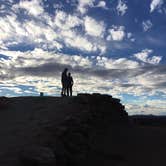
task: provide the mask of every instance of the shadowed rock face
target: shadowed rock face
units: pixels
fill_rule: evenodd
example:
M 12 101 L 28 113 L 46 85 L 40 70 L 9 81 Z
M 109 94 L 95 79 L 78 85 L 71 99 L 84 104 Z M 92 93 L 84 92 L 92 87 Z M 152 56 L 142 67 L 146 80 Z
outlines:
M 145 166 L 150 165 L 152 166 L 161 165 L 165 162 L 166 146 L 165 142 L 166 138 L 165 119 L 157 119 L 163 122 L 162 126 L 158 123 L 156 127 L 156 118 L 148 121 L 144 118 L 139 120 L 139 117 L 128 117 L 124 106 L 121 104 L 119 99 L 115 99 L 108 95 L 92 94 L 79 94 L 75 97 L 48 97 L 44 96 L 40 97 L 30 97 L 0 98 L 0 166 L 62 166 L 102 166 L 114 166 L 118 165 L 121 166 L 125 165 L 130 166 Z M 149 122 L 140 126 L 138 122 Z M 136 126 L 133 118 L 136 118 Z
M 101 126 L 102 122 L 107 121 L 110 123 L 115 124 L 115 123 L 120 124 L 129 122 L 128 121 L 128 116 L 126 110 L 125 112 L 125 107 L 121 104 L 119 99 L 113 98 L 111 98 L 113 97 L 108 95 L 92 94 L 93 95 L 87 94 L 78 94 L 78 97 L 76 98 L 76 102 L 80 103 L 82 105 L 82 109 L 88 110 L 87 111 L 89 115 L 93 120 L 91 121 L 101 120 Z
M 83 163 L 86 165 L 87 158 L 92 151 L 91 143 L 96 135 L 95 133 L 103 128 L 108 128 L 112 125 L 121 125 L 128 124 L 128 116 L 125 110 L 125 107 L 121 104 L 119 99 L 111 98 L 113 97 L 108 95 L 92 94 L 78 94 L 78 97 L 66 98 L 61 98 L 60 102 L 64 103 L 64 111 L 72 111 L 71 115 L 66 116 L 58 125 L 52 124 L 47 125 L 45 131 L 41 131 L 40 138 L 40 145 L 32 145 L 32 148 L 24 147 L 24 155 L 20 155 L 21 166 L 27 165 L 27 161 L 31 165 L 37 166 L 42 164 L 40 163 L 45 163 L 45 165 L 55 166 L 53 154 L 55 155 L 56 165 L 62 166 L 69 165 L 82 165 Z M 48 155 L 45 155 L 46 151 L 49 151 Z

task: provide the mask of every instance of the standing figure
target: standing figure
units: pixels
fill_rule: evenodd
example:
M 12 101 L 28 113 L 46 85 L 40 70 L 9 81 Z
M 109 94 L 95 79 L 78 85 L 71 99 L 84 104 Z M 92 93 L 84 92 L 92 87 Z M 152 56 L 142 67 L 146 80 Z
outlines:
M 66 79 L 68 79 L 67 83 L 68 81 L 67 85 L 68 83 L 67 88 L 67 96 L 72 96 L 72 87 L 74 83 L 73 79 L 70 72 L 69 74 L 68 72 L 68 78 Z
M 66 67 L 62 73 L 61 78 L 62 87 L 61 96 L 66 96 L 67 89 L 68 83 L 68 78 L 67 73 L 68 69 Z

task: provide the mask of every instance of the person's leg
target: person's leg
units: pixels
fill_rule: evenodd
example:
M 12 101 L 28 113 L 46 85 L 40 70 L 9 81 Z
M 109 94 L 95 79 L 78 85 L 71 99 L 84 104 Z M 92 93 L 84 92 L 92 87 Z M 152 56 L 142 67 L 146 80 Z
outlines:
M 64 96 L 68 95 L 67 94 L 67 87 L 65 85 L 64 90 Z
M 69 86 L 67 86 L 67 96 L 69 96 Z
M 65 95 L 64 94 L 64 84 L 62 83 L 61 96 Z
M 61 96 L 63 96 L 63 88 L 62 86 L 61 92 Z
M 72 96 L 72 86 L 70 86 L 70 96 Z

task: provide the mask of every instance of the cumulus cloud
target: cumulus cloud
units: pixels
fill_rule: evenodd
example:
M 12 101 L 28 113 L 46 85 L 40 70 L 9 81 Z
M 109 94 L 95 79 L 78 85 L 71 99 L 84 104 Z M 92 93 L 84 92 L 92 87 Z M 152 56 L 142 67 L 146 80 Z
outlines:
M 157 64 L 159 64 L 162 59 L 162 57 L 160 56 L 155 56 L 149 57 L 151 53 L 152 55 L 153 51 L 154 50 L 147 49 L 142 50 L 141 52 L 134 54 L 134 58 L 135 57 L 139 60 L 143 62 L 156 65 Z
M 27 92 L 26 94 L 35 95 L 42 91 L 46 94 L 51 95 L 59 94 L 61 85 L 60 78 L 62 70 L 67 67 L 71 72 L 73 76 L 75 84 L 74 87 L 74 95 L 78 92 L 89 92 L 108 93 L 113 95 L 119 97 L 118 95 L 124 93 L 136 96 L 145 95 L 153 95 L 159 92 L 166 94 L 165 81 L 166 73 L 166 69 L 165 65 L 142 64 L 137 61 L 126 58 L 120 58 L 116 59 L 102 56 L 93 57 L 77 55 L 70 55 L 57 53 L 48 51 L 41 49 L 34 49 L 36 50 L 23 52 L 19 51 L 15 51 L 1 50 L 0 54 L 5 56 L 0 59 L 1 72 L 0 70 L 1 87 L 5 87 L 1 91 L 9 90 L 10 94 L 21 95 L 25 92 L 18 86 L 26 86 Z M 28 89 L 31 87 L 33 89 Z M 32 91 L 34 93 L 29 93 Z
M 64 30 L 68 30 L 77 26 L 81 25 L 83 21 L 77 16 L 75 15 L 71 15 L 66 13 L 62 11 L 57 11 L 55 16 L 54 23 L 55 25 Z
M 61 50 L 65 46 L 70 48 L 74 48 L 78 49 L 82 51 L 91 52 L 99 52 L 102 54 L 106 51 L 106 46 L 104 42 L 100 41 L 104 33 L 105 27 L 103 22 L 98 22 L 94 19 L 90 17 L 85 17 L 85 19 L 81 18 L 75 14 L 68 14 L 62 10 L 58 10 L 55 12 L 55 16 L 51 16 L 45 12 L 42 5 L 41 1 L 32 0 L 34 1 L 21 1 L 17 4 L 14 4 L 12 8 L 17 10 L 14 12 L 9 13 L 11 14 L 0 18 L 0 27 L 1 25 L 0 34 L 0 38 L 1 48 L 6 49 L 10 47 L 19 48 L 20 46 L 36 48 L 36 47 L 41 48 L 47 50 Z M 80 27 L 85 27 L 86 35 L 79 31 Z M 19 10 L 22 8 L 27 11 L 22 15 Z M 36 14 L 32 9 L 38 9 L 39 8 L 43 9 L 43 10 L 38 10 Z M 98 40 L 94 40 L 93 37 L 98 37 Z M 18 18 L 25 17 L 25 19 L 21 20 Z M 90 34 L 91 38 L 85 36 Z M 25 5 L 27 9 L 24 9 Z M 89 26 L 95 26 L 92 28 Z
M 118 15 L 119 15 L 123 16 L 126 12 L 128 8 L 128 7 L 125 1 L 123 0 L 119 0 L 118 3 L 117 7 L 116 8 L 116 9 L 118 13 Z
M 26 0 L 25 1 L 21 0 L 19 3 L 13 6 L 13 9 L 19 10 L 20 9 L 25 9 L 28 13 L 29 14 L 34 16 L 38 16 L 42 14 L 44 11 L 43 7 L 42 0 L 34 0 L 30 1 Z
M 99 8 L 108 9 L 106 5 L 106 2 L 104 1 L 100 1 L 96 4 L 95 5 L 95 0 L 78 0 L 77 12 L 78 10 L 82 15 L 83 13 L 83 15 L 87 13 L 89 7 L 90 8 L 94 8 L 98 7 Z
M 55 41 L 57 38 L 57 36 L 54 30 L 48 26 L 47 26 L 41 21 L 28 20 L 24 22 L 21 23 L 17 18 L 18 17 L 14 14 L 8 15 L 5 17 L 1 17 L 0 20 L 0 24 L 1 28 L 0 31 L 0 42 L 6 46 L 7 47 L 20 45 L 24 46 L 26 43 L 27 47 L 29 45 L 33 45 L 39 47 L 45 47 L 46 45 L 51 48 L 56 49 L 60 49 L 63 47 L 62 46 L 59 42 Z
M 105 9 L 108 9 L 106 5 L 106 2 L 104 1 L 99 1 L 99 3 L 95 6 L 98 7 Z
M 94 43 L 89 42 L 87 38 L 86 40 L 86 38 L 81 36 L 77 36 L 78 35 L 74 34 L 75 36 L 74 38 L 65 38 L 65 40 L 64 40 L 67 45 L 84 51 L 90 51 L 88 52 L 95 51 L 96 51 L 97 48 L 92 44 Z
M 106 68 L 107 69 L 133 69 L 138 67 L 139 66 L 138 62 L 132 61 L 133 60 L 128 60 L 127 58 L 111 59 L 110 59 L 106 57 L 102 57 L 98 56 L 97 58 L 97 62 L 96 65 L 102 67 Z
M 151 21 L 149 20 L 145 20 L 147 21 L 143 21 L 142 24 L 143 31 L 145 32 L 151 29 L 153 25 Z
M 152 0 L 151 4 L 150 5 L 150 12 L 152 12 L 156 9 L 159 9 L 162 5 L 164 2 L 163 0 Z
M 126 34 L 125 31 L 125 27 L 123 26 L 112 26 L 112 28 L 108 30 L 109 34 L 107 37 L 108 42 L 109 41 L 113 40 L 114 41 L 122 41 L 124 38 Z
M 88 16 L 86 16 L 84 21 L 85 29 L 86 33 L 89 35 L 97 37 L 103 36 L 105 31 L 105 26 L 103 22 L 101 20 L 100 22 L 95 20 L 95 19 L 92 18 Z
M 89 7 L 93 7 L 94 5 L 95 0 L 78 0 L 78 5 L 77 9 L 80 13 L 85 14 L 87 11 Z
M 152 96 L 159 93 L 166 94 L 166 83 L 165 79 L 166 75 L 166 66 L 160 64 L 162 57 L 152 55 L 153 51 L 148 49 L 143 50 L 139 53 L 134 54 L 134 58 L 129 55 L 125 55 L 119 58 L 119 55 L 112 56 L 112 52 L 105 55 L 107 47 L 115 49 L 129 48 L 129 42 L 118 42 L 126 39 L 135 41 L 134 34 L 128 32 L 124 26 L 111 26 L 106 33 L 107 24 L 102 21 L 100 21 L 90 15 L 86 15 L 89 8 L 98 9 L 102 8 L 107 10 L 106 1 L 83 0 L 79 0 L 75 4 L 76 10 L 72 13 L 67 11 L 63 11 L 63 6 L 55 5 L 55 12 L 50 14 L 47 10 L 42 0 L 28 0 L 16 2 L 1 0 L 0 11 L 0 68 L 0 91 L 2 95 L 36 95 L 41 91 L 49 95 L 60 94 L 61 86 L 60 78 L 62 70 L 66 67 L 71 71 L 74 79 L 74 95 L 78 92 L 94 92 L 111 94 L 114 96 L 121 97 L 123 93 L 135 96 L 145 95 Z M 118 0 L 119 8 L 117 5 L 118 14 L 122 16 L 126 13 L 127 9 L 126 1 Z M 63 53 L 63 49 L 71 55 Z M 69 6 L 70 1 L 67 1 Z M 150 101 L 148 104 L 152 104 Z
M 3 69 L 2 71 L 1 78 L 3 75 L 7 79 L 28 75 L 26 76 L 47 77 L 52 78 L 58 76 L 63 69 L 67 67 L 75 73 L 80 74 L 97 77 L 105 79 L 105 78 L 109 79 L 120 79 L 118 80 L 125 79 L 134 78 L 133 82 L 130 82 L 130 85 L 133 85 L 136 78 L 142 81 L 136 81 L 138 83 L 146 85 L 146 81 L 142 82 L 145 78 L 145 81 L 149 77 L 153 77 L 154 81 L 149 81 L 153 78 L 151 78 L 148 82 L 154 83 L 160 80 L 158 74 L 163 75 L 159 83 L 163 82 L 164 77 L 166 73 L 164 66 L 142 66 L 142 68 L 138 62 L 131 60 L 126 59 L 128 58 L 113 59 L 105 57 L 101 57 L 99 56 L 95 58 L 86 57 L 75 55 L 71 56 L 63 54 L 51 53 L 40 49 L 36 49 L 33 51 L 21 52 L 5 51 L 1 51 L 0 54 L 8 55 L 10 58 L 1 60 L 0 62 Z M 146 76 L 144 78 L 142 77 L 145 73 Z M 154 79 L 155 75 L 156 79 Z

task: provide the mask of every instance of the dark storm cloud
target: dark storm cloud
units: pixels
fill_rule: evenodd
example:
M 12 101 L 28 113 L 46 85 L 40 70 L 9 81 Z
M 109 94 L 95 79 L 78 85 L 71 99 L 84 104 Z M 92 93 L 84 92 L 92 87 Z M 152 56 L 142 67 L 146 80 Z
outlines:
M 130 84 L 124 83 L 126 84 L 121 84 L 118 86 L 125 88 L 132 87 L 136 87 L 141 85 L 135 84 Z
M 60 73 L 59 72 L 63 71 L 65 67 L 66 68 L 71 69 L 71 67 L 72 66 L 63 64 L 57 63 L 45 63 L 47 64 L 40 65 L 36 67 L 25 67 L 15 68 L 14 71 L 20 75 L 20 74 L 22 75 L 26 75 L 41 76 L 46 76 L 51 77 L 56 75 Z
M 157 88 L 166 88 L 166 81 L 160 83 L 158 83 L 154 86 Z
M 72 67 L 71 65 L 57 63 L 55 62 L 53 63 L 47 63 L 33 67 L 26 67 L 14 68 L 14 70 L 13 71 L 22 75 L 26 75 L 45 76 L 50 76 L 50 77 L 54 76 L 58 74 L 66 68 L 67 68 L 74 73 L 81 74 L 81 75 L 96 76 L 104 79 L 108 78 L 106 79 L 129 79 L 134 77 L 139 76 L 146 73 L 154 75 L 155 74 L 159 75 L 160 74 L 166 74 L 166 66 L 164 65 L 153 65 L 145 66 L 137 68 L 131 69 L 101 69 L 96 66 L 89 68 L 85 68 L 80 66 L 76 66 Z M 133 86 L 131 85 L 125 84 L 122 86 Z
M 67 65 L 58 63 L 48 63 L 33 67 L 24 67 L 14 68 L 14 70 L 13 71 L 19 74 L 24 75 L 44 76 L 50 76 L 50 77 L 54 76 L 60 72 L 64 70 L 64 68 L 67 68 L 74 73 L 81 74 L 81 75 L 96 76 L 102 78 L 119 78 L 119 79 L 124 77 L 128 77 L 131 75 L 132 71 L 125 69 L 99 69 L 95 66 L 94 68 L 86 68 L 78 66 L 72 67 L 71 65 Z

